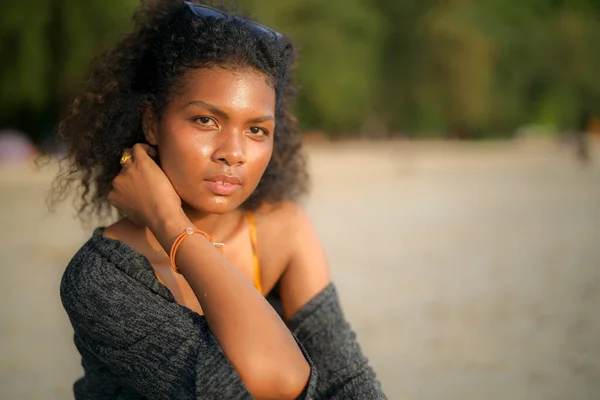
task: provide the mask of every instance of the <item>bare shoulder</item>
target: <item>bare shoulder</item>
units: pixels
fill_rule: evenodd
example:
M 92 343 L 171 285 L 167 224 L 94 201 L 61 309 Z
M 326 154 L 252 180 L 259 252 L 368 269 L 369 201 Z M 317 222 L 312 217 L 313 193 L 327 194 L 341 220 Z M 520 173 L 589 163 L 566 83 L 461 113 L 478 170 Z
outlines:
M 290 317 L 308 301 L 329 284 L 330 280 L 329 266 L 322 243 L 312 222 L 306 210 L 298 204 L 293 202 L 283 202 L 283 203 L 264 205 L 256 214 L 257 218 L 257 230 L 262 231 L 261 237 L 265 242 L 270 243 L 272 248 L 276 245 L 285 255 L 284 269 L 279 280 L 281 297 L 286 318 Z
M 299 204 L 295 202 L 289 201 L 283 201 L 285 202 L 271 203 L 265 203 L 258 209 L 256 213 L 266 218 L 272 219 L 276 219 L 282 221 L 289 220 L 300 217 L 307 217 L 307 214 L 304 208 Z
M 276 245 L 277 251 L 283 253 L 284 258 L 290 258 L 304 235 L 312 233 L 306 232 L 312 230 L 312 224 L 309 216 L 305 209 L 300 205 L 294 202 L 287 201 L 279 203 L 270 203 L 264 204 L 254 213 L 255 217 L 259 241 L 273 251 L 273 246 L 270 245 Z
M 279 226 L 283 229 L 299 223 L 306 223 L 310 221 L 308 214 L 304 208 L 297 203 L 290 201 L 284 201 L 286 202 L 274 203 L 267 203 L 262 205 L 255 213 L 256 217 L 266 224 Z
M 103 230 L 102 234 L 107 237 L 120 240 L 134 247 L 138 247 L 139 237 L 143 236 L 144 230 L 131 222 L 128 218 L 123 218 L 116 222 L 111 225 L 106 226 Z
M 164 263 L 168 260 L 168 256 L 165 256 L 164 252 L 158 243 L 151 243 L 149 240 L 148 235 L 145 229 L 137 225 L 127 218 L 123 218 L 115 223 L 104 228 L 102 232 L 104 236 L 124 242 L 144 255 L 152 263 Z

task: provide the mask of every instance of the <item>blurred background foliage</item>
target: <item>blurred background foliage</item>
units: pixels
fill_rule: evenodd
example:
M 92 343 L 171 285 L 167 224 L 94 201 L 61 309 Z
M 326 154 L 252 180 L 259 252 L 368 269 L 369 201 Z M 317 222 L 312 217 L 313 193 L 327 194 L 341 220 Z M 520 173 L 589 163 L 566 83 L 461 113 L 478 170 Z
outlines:
M 304 130 L 324 132 L 331 137 L 363 136 L 385 137 L 402 134 L 411 137 L 463 137 L 476 138 L 511 137 L 523 126 L 546 126 L 552 131 L 581 130 L 591 116 L 600 115 L 600 2 L 596 0 L 287 0 L 241 0 L 237 2 L 249 14 L 264 23 L 292 36 L 299 46 L 298 83 L 301 91 L 297 109 Z M 0 18 L 0 128 L 14 128 L 26 131 L 37 143 L 50 135 L 61 110 L 82 84 L 86 66 L 92 57 L 114 42 L 125 29 L 140 0 L 31 0 L 24 2 L 5 1 Z

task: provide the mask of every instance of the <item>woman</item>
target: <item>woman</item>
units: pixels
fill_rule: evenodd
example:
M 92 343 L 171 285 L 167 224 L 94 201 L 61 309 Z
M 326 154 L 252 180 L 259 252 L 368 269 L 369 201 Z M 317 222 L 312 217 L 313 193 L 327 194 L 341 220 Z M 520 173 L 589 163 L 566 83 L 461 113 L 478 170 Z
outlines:
M 340 308 L 323 250 L 305 213 L 293 201 L 305 188 L 306 179 L 300 137 L 289 108 L 292 95 L 291 74 L 294 52 L 289 39 L 262 25 L 204 6 L 173 0 L 147 2 L 135 17 L 136 29 L 98 60 L 85 93 L 78 97 L 59 129 L 69 145 L 69 169 L 57 179 L 57 190 L 79 180 L 83 191 L 80 213 L 102 214 L 115 207 L 123 218 L 106 228 L 98 228 L 69 264 L 62 279 L 61 298 L 75 331 L 75 343 L 81 355 L 85 376 L 74 384 L 75 398 L 114 399 L 162 398 L 175 399 L 294 399 L 377 399 L 385 397 Z

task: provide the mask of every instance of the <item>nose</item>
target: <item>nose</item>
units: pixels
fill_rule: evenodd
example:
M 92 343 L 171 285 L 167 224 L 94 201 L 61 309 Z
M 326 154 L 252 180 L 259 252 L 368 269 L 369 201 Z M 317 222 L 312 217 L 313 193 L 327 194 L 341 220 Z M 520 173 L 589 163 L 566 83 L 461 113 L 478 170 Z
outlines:
M 219 136 L 221 140 L 218 144 L 213 155 L 214 161 L 229 166 L 236 166 L 243 165 L 246 161 L 243 136 L 234 130 L 230 132 L 221 132 Z

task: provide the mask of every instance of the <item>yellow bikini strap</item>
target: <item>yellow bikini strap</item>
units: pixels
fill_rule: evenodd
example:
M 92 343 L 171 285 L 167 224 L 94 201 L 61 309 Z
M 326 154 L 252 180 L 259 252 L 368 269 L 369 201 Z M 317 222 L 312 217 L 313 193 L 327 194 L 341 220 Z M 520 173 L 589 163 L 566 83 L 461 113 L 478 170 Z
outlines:
M 254 280 L 254 284 L 257 289 L 261 294 L 263 293 L 262 289 L 261 278 L 260 263 L 258 255 L 257 235 L 255 221 L 254 217 L 252 213 L 248 213 L 248 220 L 250 233 L 250 237 L 252 246 L 253 254 L 253 264 Z

